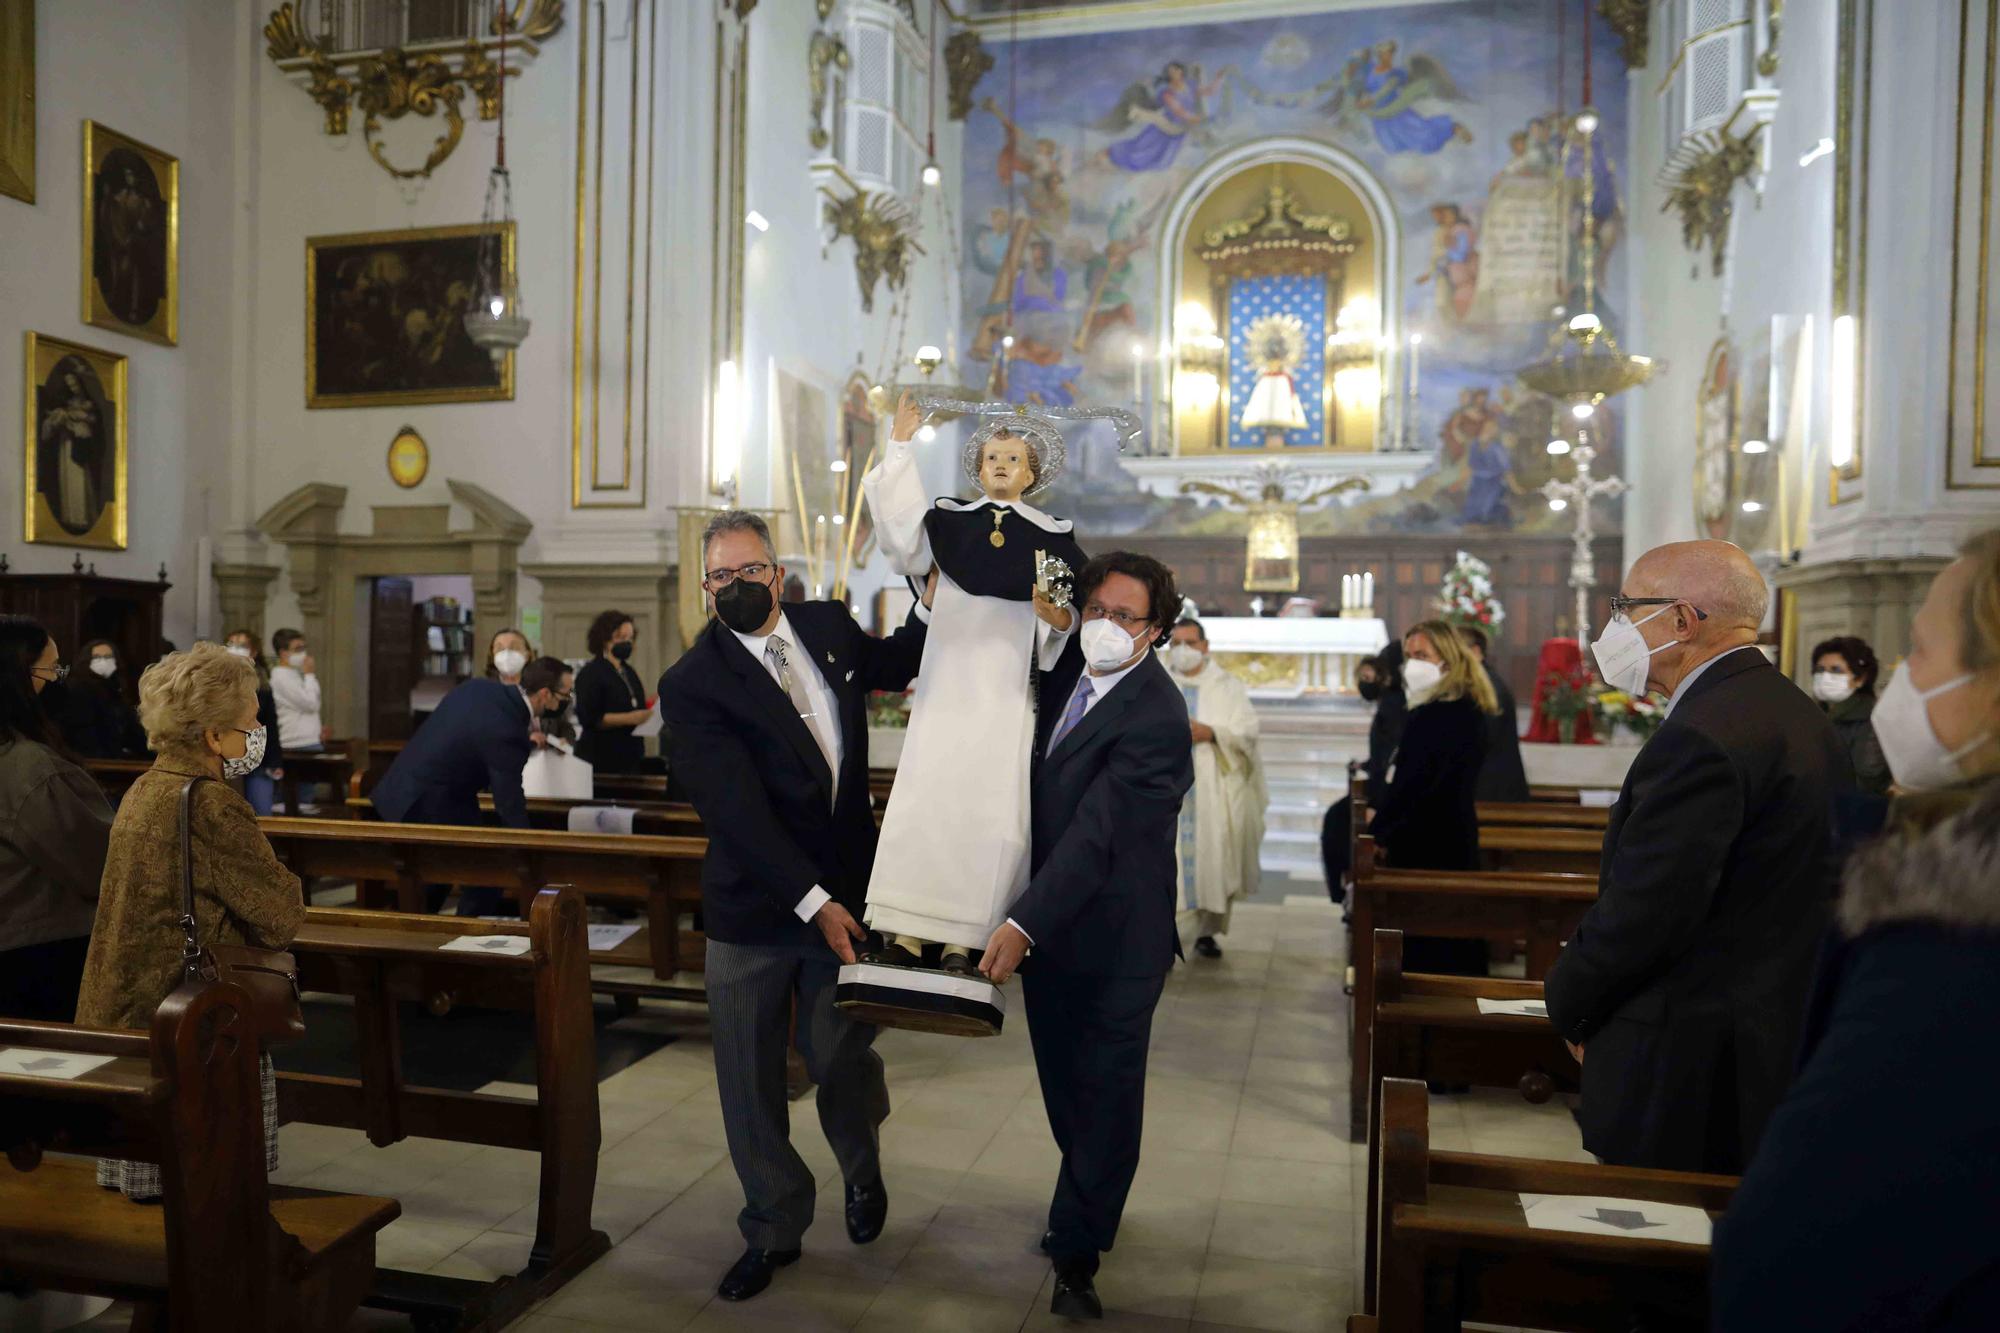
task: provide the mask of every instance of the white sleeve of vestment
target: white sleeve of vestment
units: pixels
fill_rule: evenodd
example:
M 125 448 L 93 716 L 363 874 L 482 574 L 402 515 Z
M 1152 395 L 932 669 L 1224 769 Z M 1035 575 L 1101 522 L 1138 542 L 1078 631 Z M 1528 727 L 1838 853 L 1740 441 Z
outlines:
M 923 521 L 933 504 L 924 488 L 909 442 L 891 442 L 884 458 L 861 479 L 879 543 L 888 558 L 892 572 L 915 578 L 927 574 L 934 563 Z
M 1214 733 L 1218 751 L 1229 758 L 1231 770 L 1252 768 L 1255 764 L 1260 728 L 1259 720 L 1248 698 L 1247 690 L 1232 679 L 1220 687 L 1205 684 L 1200 693 L 1201 712 L 1208 713 L 1213 702 L 1213 716 L 1200 718 Z

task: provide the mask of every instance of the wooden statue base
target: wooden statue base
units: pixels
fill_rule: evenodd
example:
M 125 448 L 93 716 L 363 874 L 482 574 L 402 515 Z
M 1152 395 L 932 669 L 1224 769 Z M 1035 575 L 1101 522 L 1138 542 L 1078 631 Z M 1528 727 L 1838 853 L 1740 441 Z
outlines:
M 835 1004 L 853 1018 L 880 1026 L 943 1035 L 978 1037 L 999 1035 L 1006 1010 L 1003 992 L 979 975 L 968 977 L 935 969 L 859 963 L 842 966 L 838 973 Z

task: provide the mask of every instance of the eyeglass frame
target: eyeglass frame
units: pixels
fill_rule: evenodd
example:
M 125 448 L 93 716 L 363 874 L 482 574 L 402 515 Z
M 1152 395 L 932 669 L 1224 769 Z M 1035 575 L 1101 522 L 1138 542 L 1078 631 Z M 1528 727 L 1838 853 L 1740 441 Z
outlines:
M 51 667 L 44 667 L 37 665 L 31 665 L 28 669 L 31 674 L 47 671 L 51 671 L 55 673 L 46 683 L 57 683 L 65 680 L 71 669 L 70 665 L 66 663 L 59 663 Z
M 702 582 L 704 589 L 713 592 L 725 587 L 746 576 L 749 570 L 768 572 L 782 567 L 775 561 L 754 561 L 734 569 L 716 570 L 705 570 Z M 752 582 L 762 582 L 761 573 L 750 577 Z
M 1093 600 L 1082 608 L 1082 619 L 1102 618 L 1110 620 L 1122 630 L 1136 638 L 1138 631 L 1155 624 L 1154 617 L 1150 614 L 1136 617 L 1122 611 L 1114 611 Z M 1097 615 L 1092 615 L 1093 609 Z
M 1630 609 L 1639 606 L 1659 606 L 1668 607 L 1679 604 L 1687 604 L 1701 622 L 1709 618 L 1706 613 L 1683 598 L 1671 597 L 1628 597 L 1614 594 L 1610 599 L 1610 609 L 1613 616 L 1625 616 L 1629 619 Z

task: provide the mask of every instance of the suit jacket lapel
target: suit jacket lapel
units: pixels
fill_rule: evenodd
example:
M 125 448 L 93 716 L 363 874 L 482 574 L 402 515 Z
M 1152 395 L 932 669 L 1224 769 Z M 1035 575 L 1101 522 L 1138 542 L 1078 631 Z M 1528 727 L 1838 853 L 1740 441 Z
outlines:
M 724 658 L 743 680 L 750 697 L 766 712 L 824 791 L 830 795 L 833 790 L 833 775 L 817 740 L 796 710 L 789 695 L 781 689 L 764 664 L 752 656 L 732 631 L 718 621 L 711 628 Z M 795 655 L 810 651 L 808 644 L 793 644 Z
M 1142 661 L 1129 676 L 1120 679 L 1111 690 L 1090 707 L 1084 716 L 1054 748 L 1049 757 L 1052 762 L 1062 762 L 1075 752 L 1080 745 L 1110 724 L 1111 720 L 1124 709 L 1138 687 L 1134 678 L 1148 665 Z M 1064 708 L 1069 703 L 1065 697 Z

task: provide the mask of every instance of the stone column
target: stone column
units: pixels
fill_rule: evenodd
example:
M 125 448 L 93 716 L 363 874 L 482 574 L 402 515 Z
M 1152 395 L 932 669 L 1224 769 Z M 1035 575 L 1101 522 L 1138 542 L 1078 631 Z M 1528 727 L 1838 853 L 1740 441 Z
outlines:
M 247 630 L 257 643 L 266 647 L 265 611 L 270 589 L 280 571 L 279 566 L 259 563 L 229 563 L 218 561 L 212 565 L 212 573 L 218 587 L 220 602 L 221 632 L 226 635 L 240 629 Z

